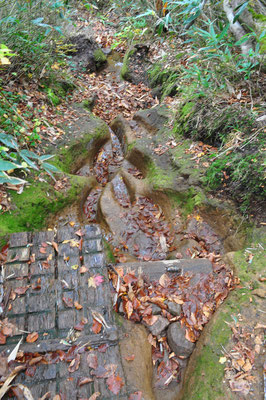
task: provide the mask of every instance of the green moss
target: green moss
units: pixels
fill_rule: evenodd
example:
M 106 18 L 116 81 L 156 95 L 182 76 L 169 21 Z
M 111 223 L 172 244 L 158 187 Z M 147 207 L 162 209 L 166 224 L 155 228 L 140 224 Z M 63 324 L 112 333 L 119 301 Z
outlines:
M 70 188 L 65 192 L 59 192 L 54 189 L 52 185 L 45 182 L 35 181 L 31 179 L 29 187 L 25 188 L 21 195 L 10 191 L 10 195 L 14 209 L 0 216 L 0 237 L 3 237 L 12 233 L 17 232 L 31 230 L 39 230 L 45 227 L 48 217 L 52 214 L 56 213 L 67 205 L 76 201 L 77 197 L 88 183 L 88 178 L 69 175 Z
M 51 88 L 47 88 L 47 97 L 50 103 L 54 106 L 56 106 L 60 104 L 61 103 L 61 99 L 53 92 Z
M 104 247 L 107 263 L 111 263 L 115 264 L 116 262 L 116 260 L 113 254 L 110 244 L 104 239 L 103 240 Z
M 130 59 L 134 54 L 136 51 L 136 49 L 132 48 L 134 49 L 128 49 L 126 53 L 125 54 L 123 61 L 123 66 L 122 66 L 120 74 L 122 79 L 127 80 L 129 79 L 130 75 L 129 63 Z
M 206 198 L 206 197 L 203 192 L 197 191 L 192 187 L 190 187 L 187 191 L 181 192 L 168 192 L 168 196 L 172 202 L 174 207 L 178 206 L 180 209 L 184 217 L 188 216 L 187 215 L 192 213 L 195 209 L 195 208 L 200 206 L 205 202 Z
M 102 65 L 106 63 L 107 59 L 106 55 L 105 55 L 101 49 L 98 49 L 94 51 L 93 56 L 94 54 L 94 59 L 96 64 L 96 68 L 99 69 Z
M 60 148 L 57 155 L 53 158 L 53 164 L 59 168 L 64 172 L 72 172 L 73 168 L 87 159 L 89 155 L 89 151 L 92 147 L 92 143 L 94 143 L 109 136 L 109 128 L 104 122 L 99 120 L 99 124 L 97 127 L 93 127 L 90 132 L 85 133 L 80 136 L 78 140 L 74 139 L 68 144 L 64 147 Z
M 152 161 L 150 161 L 147 166 L 147 178 L 148 180 L 152 185 L 154 189 L 161 189 L 173 187 L 175 175 L 173 171 L 169 170 L 164 170 L 157 165 Z
M 160 86 L 161 97 L 162 99 L 167 96 L 172 96 L 176 93 L 178 78 L 180 74 L 180 67 L 170 68 L 165 68 L 163 64 L 156 64 L 148 71 L 151 87 L 156 88 L 154 87 Z

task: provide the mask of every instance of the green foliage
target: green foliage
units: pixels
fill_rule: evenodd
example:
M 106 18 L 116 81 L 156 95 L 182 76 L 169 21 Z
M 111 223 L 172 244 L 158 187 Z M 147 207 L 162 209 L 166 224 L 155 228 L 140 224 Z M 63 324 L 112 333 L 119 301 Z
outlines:
M 16 185 L 26 183 L 26 181 L 16 176 L 9 175 L 14 171 L 12 170 L 18 169 L 20 173 L 23 171 L 25 175 L 31 169 L 39 171 L 40 168 L 44 169 L 52 178 L 54 172 L 59 172 L 59 170 L 47 161 L 53 157 L 52 155 L 45 155 L 39 156 L 34 152 L 24 148 L 20 149 L 16 139 L 11 135 L 5 134 L 4 132 L 0 132 L 0 184 L 8 183 Z
M 17 107 L 20 102 L 24 100 L 23 96 L 2 90 L 0 98 L 0 184 L 6 183 L 15 184 L 21 184 L 26 182 L 24 178 L 31 169 L 38 171 L 43 168 L 51 177 L 53 173 L 59 171 L 53 166 L 46 161 L 53 157 L 49 155 L 39 156 L 31 149 L 40 138 L 38 134 L 41 122 L 32 112 L 26 110 L 25 116 L 33 118 L 34 126 L 31 133 L 23 118 L 19 113 Z M 16 176 L 10 175 L 15 170 Z
M 5 43 L 16 55 L 12 61 L 12 68 L 21 72 L 33 73 L 37 75 L 44 69 L 53 64 L 56 53 L 52 53 L 51 49 L 55 48 L 55 40 L 62 35 L 62 27 L 65 22 L 70 11 L 62 0 L 49 0 L 45 1 L 39 0 L 22 1 L 12 0 L 0 0 L 0 42 Z
M 10 63 L 9 57 L 11 57 L 15 55 L 15 54 L 11 52 L 8 48 L 8 47 L 3 44 L 0 44 L 0 65 L 9 65 Z

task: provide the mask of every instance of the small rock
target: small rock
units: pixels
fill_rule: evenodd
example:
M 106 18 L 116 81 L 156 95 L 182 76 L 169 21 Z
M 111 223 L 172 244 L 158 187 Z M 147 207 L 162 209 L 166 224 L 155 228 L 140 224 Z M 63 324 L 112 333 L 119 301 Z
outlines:
M 152 335 L 157 336 L 159 336 L 169 325 L 170 324 L 168 320 L 165 318 L 159 315 L 157 320 L 154 324 L 150 326 L 151 325 L 146 325 L 146 326 Z
M 182 312 L 181 305 L 178 304 L 170 301 L 167 302 L 168 310 L 171 314 L 175 316 L 179 316 L 181 313 Z
M 168 342 L 172 350 L 173 351 L 174 351 L 177 356 L 180 356 L 189 357 L 193 351 L 195 344 L 189 341 L 185 338 L 185 334 L 186 332 L 185 328 L 181 326 L 182 325 L 178 322 L 174 322 L 176 323 L 172 323 L 168 329 L 167 334 Z
M 160 315 L 162 310 L 161 309 L 158 305 L 154 304 L 151 305 L 152 310 L 152 314 L 155 315 Z

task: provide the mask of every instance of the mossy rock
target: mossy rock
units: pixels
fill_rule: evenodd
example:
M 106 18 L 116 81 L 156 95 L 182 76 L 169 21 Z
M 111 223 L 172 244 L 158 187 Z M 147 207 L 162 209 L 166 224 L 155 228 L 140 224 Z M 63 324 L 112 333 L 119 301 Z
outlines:
M 45 152 L 56 155 L 51 161 L 61 172 L 55 175 L 57 179 L 67 176 L 68 180 L 67 189 L 59 192 L 54 189 L 54 183 L 50 177 L 46 177 L 47 182 L 41 181 L 35 174 L 28 179 L 30 185 L 25 187 L 23 192 L 20 195 L 13 191 L 8 192 L 11 198 L 12 209 L 0 216 L 0 238 L 8 237 L 13 232 L 37 230 L 45 228 L 48 218 L 57 213 L 65 207 L 80 200 L 83 192 L 96 183 L 95 178 L 91 178 L 72 175 L 83 163 L 92 161 L 100 146 L 108 140 L 110 135 L 108 126 L 100 119 L 87 112 L 80 106 L 74 106 L 75 111 L 79 113 L 80 117 L 76 123 L 66 129 L 66 134 L 58 139 L 56 148 L 48 145 Z M 43 141 L 42 149 L 46 148 Z
M 96 66 L 97 71 L 98 70 L 103 67 L 106 63 L 107 61 L 107 57 L 100 48 L 98 49 L 96 49 L 93 54 Z
M 203 97 L 196 99 L 188 99 L 181 104 L 177 113 L 174 128 L 175 134 L 191 138 L 194 140 L 201 140 L 209 144 L 218 146 L 225 143 L 232 132 L 236 131 L 240 131 L 243 133 L 249 133 L 255 122 L 255 115 L 251 112 L 237 103 L 232 105 L 224 105 L 217 99 Z
M 65 127 L 65 134 L 57 142 L 57 148 L 53 162 L 58 168 L 67 173 L 75 173 L 77 169 L 79 169 L 85 161 L 89 163 L 93 161 L 94 157 L 99 149 L 110 137 L 109 128 L 105 122 L 84 109 L 79 103 L 73 107 L 75 112 L 79 114 L 79 119 L 70 126 Z M 48 145 L 47 152 L 54 152 L 52 147 Z
M 22 194 L 18 194 L 12 190 L 9 193 L 12 203 L 12 207 L 10 211 L 5 213 L 0 216 L 0 238 L 3 238 L 15 232 L 38 230 L 45 228 L 48 218 L 51 214 L 55 214 L 66 206 L 77 201 L 77 200 L 85 188 L 91 185 L 91 179 L 84 177 L 68 175 L 69 187 L 65 190 L 61 192 L 55 190 L 53 186 L 54 182 L 49 178 L 48 182 L 41 182 L 35 178 L 32 177 L 29 181 L 30 185 L 25 188 Z M 56 177 L 60 179 L 60 174 Z
M 129 82 L 131 77 L 129 63 L 130 65 L 130 59 L 134 54 L 136 51 L 136 49 L 134 48 L 129 48 L 126 52 L 124 56 L 123 63 L 120 74 L 121 74 L 121 78 Z
M 176 94 L 178 86 L 178 78 L 180 74 L 180 67 L 172 68 L 165 68 L 163 64 L 155 64 L 148 70 L 150 85 L 153 89 L 152 93 L 158 97 L 163 100 L 167 96 L 173 96 Z
M 125 54 L 123 61 L 123 63 L 120 74 L 121 74 L 121 78 L 135 84 L 143 83 L 149 86 L 149 81 L 148 72 L 147 72 L 151 64 L 148 58 L 148 50 L 149 50 L 148 46 L 140 44 L 135 44 L 128 49 Z

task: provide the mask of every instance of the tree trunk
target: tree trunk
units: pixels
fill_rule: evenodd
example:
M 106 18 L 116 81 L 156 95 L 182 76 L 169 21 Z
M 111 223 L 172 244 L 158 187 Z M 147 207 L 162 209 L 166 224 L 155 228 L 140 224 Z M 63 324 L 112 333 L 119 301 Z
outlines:
M 237 41 L 239 40 L 247 33 L 239 22 L 240 21 L 237 21 L 233 23 L 234 17 L 235 17 L 234 12 L 230 4 L 230 0 L 224 0 L 223 3 L 223 8 L 228 20 L 230 24 L 230 29 L 231 31 L 234 35 Z M 251 49 L 252 51 L 253 49 L 251 41 L 251 40 L 248 41 L 240 45 L 242 53 L 248 55 Z

